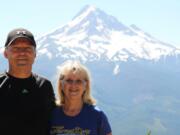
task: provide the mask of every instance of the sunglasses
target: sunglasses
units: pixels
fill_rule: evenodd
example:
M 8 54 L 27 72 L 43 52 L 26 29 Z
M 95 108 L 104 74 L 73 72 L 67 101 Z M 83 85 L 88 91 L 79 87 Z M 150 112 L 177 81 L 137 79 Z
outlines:
M 75 80 L 70 79 L 67 79 L 63 80 L 63 82 L 69 85 L 74 85 L 72 84 L 79 85 L 83 85 L 81 84 L 85 85 L 86 83 L 86 81 L 84 80 L 79 79 Z

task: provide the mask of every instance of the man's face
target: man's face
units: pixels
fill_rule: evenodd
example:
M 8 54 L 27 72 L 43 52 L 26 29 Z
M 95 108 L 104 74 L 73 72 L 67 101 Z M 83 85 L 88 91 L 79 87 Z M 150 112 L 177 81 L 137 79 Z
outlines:
M 4 52 L 4 56 L 8 59 L 9 63 L 9 64 L 12 68 L 25 67 L 32 67 L 32 65 L 34 62 L 34 60 L 36 56 L 36 51 L 34 47 L 30 41 L 28 39 L 24 38 L 19 38 L 15 40 L 11 45 L 6 48 Z

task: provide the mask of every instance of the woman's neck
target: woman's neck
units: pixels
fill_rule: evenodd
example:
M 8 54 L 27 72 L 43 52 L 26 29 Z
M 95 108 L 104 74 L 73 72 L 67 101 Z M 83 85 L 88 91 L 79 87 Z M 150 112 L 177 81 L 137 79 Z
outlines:
M 65 101 L 65 104 L 63 106 L 63 110 L 66 115 L 71 116 L 75 116 L 80 113 L 81 110 L 83 106 L 83 102 L 81 101 L 73 101 L 71 102 Z

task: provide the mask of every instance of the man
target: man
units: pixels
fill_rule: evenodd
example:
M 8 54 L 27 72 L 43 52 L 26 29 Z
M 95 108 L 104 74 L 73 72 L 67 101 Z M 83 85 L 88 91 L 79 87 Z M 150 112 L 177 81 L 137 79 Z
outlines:
M 8 35 L 5 45 L 4 55 L 8 61 L 9 67 L 8 71 L 0 75 L 0 134 L 5 135 L 48 135 L 48 121 L 51 111 L 55 105 L 55 99 L 53 89 L 51 83 L 46 79 L 36 74 L 32 73 L 32 66 L 34 62 L 36 55 L 36 43 L 33 34 L 29 31 L 23 28 L 19 28 L 11 31 Z

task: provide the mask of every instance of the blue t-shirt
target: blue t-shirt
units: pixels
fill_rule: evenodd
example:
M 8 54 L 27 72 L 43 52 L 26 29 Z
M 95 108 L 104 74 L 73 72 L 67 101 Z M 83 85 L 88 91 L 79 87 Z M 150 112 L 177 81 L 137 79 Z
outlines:
M 109 133 L 111 133 L 111 128 L 107 118 L 105 114 L 100 110 L 96 107 L 92 105 L 84 104 L 82 109 L 80 113 L 78 115 L 74 116 L 68 116 L 63 112 L 62 107 L 59 107 L 55 108 L 52 114 L 52 118 L 50 122 L 50 135 L 105 135 Z

